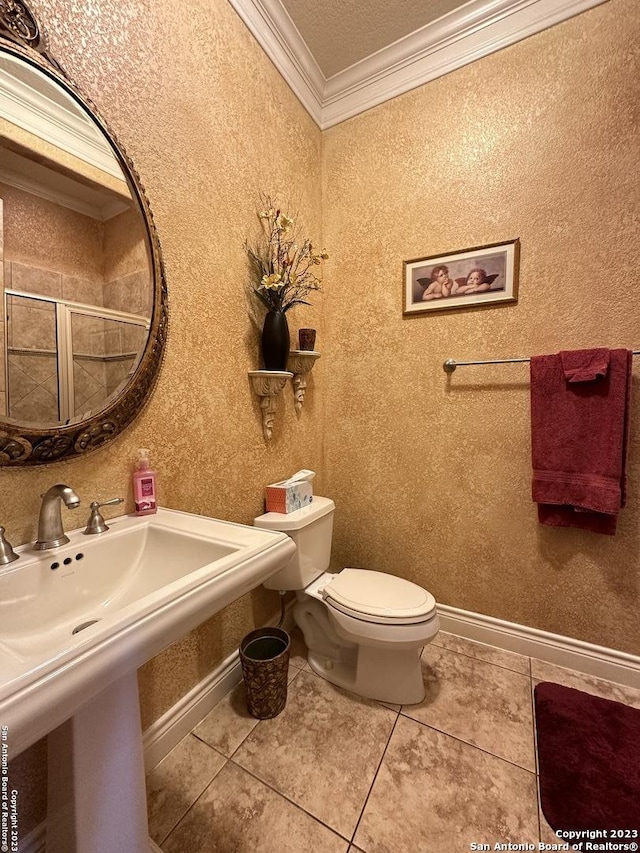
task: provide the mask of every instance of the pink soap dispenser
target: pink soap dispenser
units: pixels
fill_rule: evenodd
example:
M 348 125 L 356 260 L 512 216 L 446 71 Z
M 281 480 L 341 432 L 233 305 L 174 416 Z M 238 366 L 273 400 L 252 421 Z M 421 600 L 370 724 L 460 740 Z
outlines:
M 156 472 L 150 469 L 149 456 L 149 450 L 142 447 L 139 451 L 139 459 L 137 463 L 137 467 L 132 476 L 133 482 L 133 489 L 135 505 L 135 514 L 139 516 L 156 513 L 157 509 L 156 496 Z

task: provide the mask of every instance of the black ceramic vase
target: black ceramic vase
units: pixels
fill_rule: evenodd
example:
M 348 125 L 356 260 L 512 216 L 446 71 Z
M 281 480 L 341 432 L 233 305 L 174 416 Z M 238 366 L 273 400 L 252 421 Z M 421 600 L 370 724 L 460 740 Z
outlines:
M 290 345 L 290 336 L 286 314 L 280 311 L 268 311 L 263 326 L 261 344 L 264 366 L 265 370 L 285 371 L 287 363 Z

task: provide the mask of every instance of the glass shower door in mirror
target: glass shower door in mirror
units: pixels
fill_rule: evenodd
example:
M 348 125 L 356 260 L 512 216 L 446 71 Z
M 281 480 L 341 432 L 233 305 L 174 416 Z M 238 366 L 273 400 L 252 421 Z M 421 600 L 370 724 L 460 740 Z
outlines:
M 124 386 L 135 369 L 147 337 L 148 323 L 144 318 L 108 315 L 95 312 L 87 313 L 71 308 L 69 314 L 70 343 L 67 354 L 70 359 L 68 384 L 70 397 L 68 404 L 70 418 L 77 418 L 102 409 L 110 398 Z
M 5 289 L 6 345 L 3 349 L 5 358 L 6 416 L 17 422 L 41 423 L 45 425 L 73 423 L 102 410 L 125 386 L 135 371 L 144 348 L 149 328 L 149 317 L 87 305 Z
M 60 423 L 62 418 L 60 407 L 58 359 L 57 350 L 57 325 L 56 306 L 54 302 L 23 295 L 7 293 L 5 306 L 6 328 L 5 372 L 6 390 L 6 415 L 17 422 Z

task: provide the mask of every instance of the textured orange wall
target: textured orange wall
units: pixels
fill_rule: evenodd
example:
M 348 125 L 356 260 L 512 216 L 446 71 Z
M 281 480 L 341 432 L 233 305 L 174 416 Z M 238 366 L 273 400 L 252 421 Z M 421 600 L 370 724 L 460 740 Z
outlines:
M 264 190 L 291 198 L 306 217 L 308 233 L 319 241 L 321 221 L 320 132 L 226 0 L 196 0 L 183 15 L 172 2 L 95 0 L 89 4 L 70 4 L 64 0 L 34 0 L 32 6 L 50 35 L 51 50 L 105 117 L 133 160 L 150 199 L 163 247 L 170 302 L 170 325 L 166 357 L 154 396 L 136 422 L 113 443 L 81 460 L 39 468 L 0 471 L 0 520 L 13 544 L 35 540 L 40 494 L 55 482 L 66 482 L 79 492 L 85 509 L 63 515 L 68 528 L 81 525 L 91 500 L 124 495 L 126 512 L 134 509 L 129 481 L 138 446 L 149 446 L 158 477 L 161 505 L 247 523 L 263 510 L 263 486 L 303 467 L 320 469 L 322 365 L 317 365 L 302 413 L 296 415 L 291 385 L 279 400 L 275 436 L 269 445 L 263 440 L 259 400 L 251 393 L 247 371 L 258 366 L 258 331 L 251 323 L 244 291 L 248 271 L 242 243 L 256 231 L 258 192 Z M 139 674 L 144 726 L 168 709 L 236 647 L 245 633 L 278 611 L 278 594 L 259 589 L 234 604 L 150 662 Z M 42 813 L 41 764 L 21 758 L 21 826 L 24 832 Z M 311 308 L 295 309 L 289 314 L 291 330 L 320 323 L 321 296 Z
M 301 467 L 320 468 L 320 380 L 315 383 L 300 417 L 295 412 L 291 386 L 280 400 L 274 440 L 266 445 L 262 435 L 259 401 L 250 390 L 247 370 L 258 367 L 258 333 L 251 323 L 244 291 L 248 266 L 241 246 L 257 227 L 258 191 L 265 190 L 293 197 L 306 216 L 310 234 L 320 238 L 320 132 L 226 1 L 192 3 L 189 15 L 176 15 L 174 3 L 138 2 L 132 5 L 106 0 L 71 9 L 63 0 L 38 0 L 32 5 L 49 35 L 51 52 L 95 104 L 133 160 L 150 199 L 164 252 L 170 303 L 170 330 L 166 357 L 154 396 L 140 418 L 118 440 L 84 460 L 35 469 L 0 471 L 0 518 L 14 542 L 34 539 L 41 492 L 58 480 L 74 486 L 87 506 L 92 499 L 123 495 L 131 511 L 130 474 L 139 446 L 148 446 L 158 475 L 160 504 L 247 523 L 262 510 L 263 486 Z M 162 655 L 141 673 L 143 718 L 146 725 L 165 711 L 236 645 L 246 631 L 278 609 L 277 595 L 259 589 Z M 320 296 L 313 308 L 289 314 L 291 326 L 318 325 Z M 79 526 L 85 515 L 66 511 L 66 526 Z
M 33 6 L 51 33 L 52 51 L 100 108 L 132 157 L 152 202 L 167 266 L 171 319 L 167 356 L 155 395 L 135 424 L 118 440 L 84 460 L 26 471 L 0 471 L 0 519 L 15 543 L 34 539 L 40 492 L 56 481 L 67 481 L 88 501 L 125 493 L 130 508 L 129 475 L 138 445 L 149 445 L 159 474 L 159 497 L 162 504 L 248 523 L 261 510 L 262 485 L 302 466 L 320 470 L 316 491 L 336 498 L 335 564 L 382 568 L 426 584 L 442 602 L 640 653 L 637 624 L 640 406 L 635 406 L 630 471 L 631 498 L 614 539 L 538 527 L 529 497 L 528 374 L 523 366 L 461 369 L 448 383 L 440 366 L 446 357 L 490 358 L 597 344 L 639 346 L 636 103 L 639 15 L 632 0 L 612 2 L 329 130 L 322 136 L 225 0 L 196 0 L 182 16 L 170 2 L 98 0 L 71 11 L 64 0 L 34 0 Z M 242 295 L 246 267 L 240 246 L 253 227 L 255 192 L 261 188 L 292 195 L 331 254 L 323 300 L 291 317 L 292 326 L 318 326 L 320 359 L 300 418 L 296 417 L 290 390 L 278 409 L 276 437 L 270 446 L 262 441 L 258 403 L 250 394 L 246 370 L 257 365 L 257 340 Z M 522 238 L 521 295 L 517 306 L 404 318 L 401 314 L 401 260 L 516 237 Z M 276 596 L 260 591 L 239 601 L 144 667 L 140 677 L 144 723 L 158 717 L 236 645 L 243 633 L 275 610 Z M 66 513 L 67 526 L 77 526 L 79 517 Z
M 462 367 L 448 380 L 440 365 L 448 358 L 491 359 L 598 345 L 640 347 L 640 247 L 638 97 L 640 10 L 635 0 L 613 1 L 363 114 L 323 134 L 324 239 L 333 255 L 327 274 L 326 325 L 325 482 L 337 505 L 333 564 L 385 569 L 427 586 L 442 603 L 640 654 L 639 589 L 640 549 L 640 360 L 636 359 L 632 435 L 629 463 L 630 497 L 615 538 L 539 526 L 530 496 L 529 365 Z M 518 305 L 402 317 L 402 261 L 515 238 L 522 242 Z

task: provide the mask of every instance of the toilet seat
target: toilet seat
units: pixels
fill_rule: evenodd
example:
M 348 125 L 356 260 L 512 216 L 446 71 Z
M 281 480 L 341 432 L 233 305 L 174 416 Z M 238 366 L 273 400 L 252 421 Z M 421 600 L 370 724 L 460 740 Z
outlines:
M 327 605 L 353 618 L 378 624 L 407 625 L 422 623 L 433 618 L 436 613 L 436 603 L 433 595 L 414 583 L 385 573 L 362 569 L 345 568 L 339 573 L 332 576 L 319 591 Z

